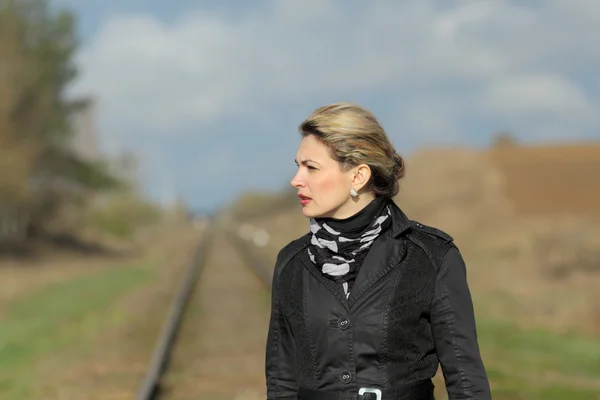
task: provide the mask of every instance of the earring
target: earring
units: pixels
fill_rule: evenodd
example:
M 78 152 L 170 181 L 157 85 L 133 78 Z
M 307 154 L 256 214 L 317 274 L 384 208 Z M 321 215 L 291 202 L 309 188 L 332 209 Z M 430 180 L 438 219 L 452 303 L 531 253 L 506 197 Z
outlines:
M 358 194 L 356 190 L 352 188 L 351 190 L 350 188 L 350 195 L 354 198 L 358 196 Z

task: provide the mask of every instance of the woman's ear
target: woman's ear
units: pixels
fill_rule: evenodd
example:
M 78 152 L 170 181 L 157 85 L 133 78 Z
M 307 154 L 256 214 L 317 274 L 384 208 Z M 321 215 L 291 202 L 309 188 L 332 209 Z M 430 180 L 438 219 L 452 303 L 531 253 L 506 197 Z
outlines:
M 371 177 L 371 170 L 369 166 L 365 164 L 361 164 L 353 169 L 352 179 L 351 181 L 351 185 L 356 191 L 360 191 L 369 181 Z

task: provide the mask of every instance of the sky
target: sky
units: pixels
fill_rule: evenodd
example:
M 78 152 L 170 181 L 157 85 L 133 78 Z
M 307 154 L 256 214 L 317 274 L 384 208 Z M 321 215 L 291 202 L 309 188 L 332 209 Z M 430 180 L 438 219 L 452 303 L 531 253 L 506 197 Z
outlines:
M 294 160 L 300 138 L 297 127 L 316 107 L 339 101 L 352 101 L 372 110 L 384 127 L 399 154 L 407 156 L 425 146 L 488 146 L 496 132 L 509 130 L 521 142 L 600 139 L 600 45 L 600 1 L 583 0 L 508 0 L 502 1 L 472 0 L 364 1 L 358 0 L 168 1 L 160 0 L 54 0 L 53 7 L 73 10 L 77 16 L 81 46 L 75 58 L 81 75 L 68 90 L 71 95 L 93 95 L 98 101 L 97 121 L 102 149 L 109 155 L 132 149 L 140 156 L 142 188 L 156 201 L 168 202 L 181 195 L 194 210 L 209 210 L 226 204 L 242 191 L 285 189 L 296 170 Z

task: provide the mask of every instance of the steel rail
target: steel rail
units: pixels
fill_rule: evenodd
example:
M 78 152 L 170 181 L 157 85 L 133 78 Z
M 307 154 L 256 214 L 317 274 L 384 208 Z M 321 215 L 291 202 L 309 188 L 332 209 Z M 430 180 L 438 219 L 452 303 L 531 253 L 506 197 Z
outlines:
M 257 252 L 250 243 L 239 236 L 233 230 L 227 230 L 227 239 L 237 250 L 243 258 L 246 264 L 254 273 L 270 292 L 272 284 L 272 279 L 273 271 L 267 267 L 263 257 L 257 253 Z
M 160 386 L 162 377 L 168 367 L 174 343 L 178 332 L 183 322 L 183 316 L 206 262 L 208 253 L 217 230 L 217 224 L 213 222 L 206 228 L 206 232 L 197 250 L 194 258 L 185 274 L 175 297 L 171 305 L 162 329 L 144 378 L 137 395 L 137 400 L 154 400 L 161 396 Z M 253 272 L 270 293 L 272 281 L 272 272 L 266 265 L 262 256 L 258 254 L 251 244 L 240 237 L 232 229 L 225 229 L 226 238 L 241 255 L 245 263 Z
M 168 365 L 172 348 L 174 342 L 182 321 L 182 317 L 187 306 L 207 258 L 207 254 L 214 238 L 215 223 L 210 223 L 206 229 L 203 237 L 197 249 L 193 260 L 190 264 L 183 278 L 175 297 L 172 302 L 168 313 L 162 328 L 150 362 L 144 378 L 137 394 L 137 400 L 154 400 L 159 396 L 161 379 Z

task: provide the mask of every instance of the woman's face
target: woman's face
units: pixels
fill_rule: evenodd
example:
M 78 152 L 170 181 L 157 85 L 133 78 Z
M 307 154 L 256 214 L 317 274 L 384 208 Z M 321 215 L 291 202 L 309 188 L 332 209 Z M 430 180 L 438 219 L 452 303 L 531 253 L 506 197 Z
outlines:
M 346 204 L 351 202 L 350 193 L 353 171 L 342 172 L 337 161 L 331 157 L 326 146 L 320 142 L 312 135 L 307 135 L 301 141 L 296 158 L 296 163 L 298 167 L 296 174 L 290 183 L 298 192 L 304 215 L 308 217 L 337 217 Z

